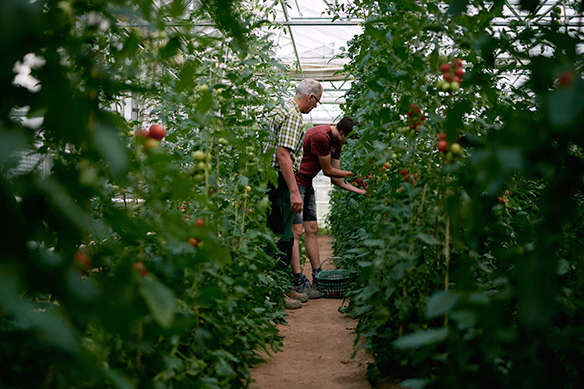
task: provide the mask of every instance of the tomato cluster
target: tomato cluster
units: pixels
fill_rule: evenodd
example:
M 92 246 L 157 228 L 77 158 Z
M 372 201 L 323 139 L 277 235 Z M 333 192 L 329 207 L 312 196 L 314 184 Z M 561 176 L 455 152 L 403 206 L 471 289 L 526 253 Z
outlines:
M 463 63 L 460 58 L 456 58 L 451 61 L 451 63 L 448 63 L 446 58 L 441 58 L 440 70 L 442 73 L 442 79 L 438 82 L 436 86 L 438 90 L 454 92 L 459 89 L 462 81 L 465 75 L 465 71 L 463 69 Z
M 422 113 L 421 109 L 413 104 L 409 105 L 410 110 L 407 112 L 409 128 L 413 130 L 419 131 L 420 127 L 426 119 L 425 115 Z
M 158 124 L 154 124 L 150 126 L 149 130 L 141 129 L 136 135 L 138 139 L 142 142 L 144 150 L 149 151 L 158 148 L 160 142 L 166 135 L 166 129 L 162 125 Z

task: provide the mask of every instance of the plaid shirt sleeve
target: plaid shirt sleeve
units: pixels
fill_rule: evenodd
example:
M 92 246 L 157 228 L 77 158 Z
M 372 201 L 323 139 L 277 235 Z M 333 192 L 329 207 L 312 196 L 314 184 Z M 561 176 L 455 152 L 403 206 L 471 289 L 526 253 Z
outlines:
M 274 135 L 273 141 L 264 145 L 264 153 L 271 148 L 276 148 L 280 146 L 290 149 L 291 158 L 294 170 L 298 172 L 302 157 L 302 149 L 304 137 L 304 126 L 301 114 L 296 104 L 293 100 L 288 100 L 283 108 L 278 109 L 272 117 L 269 123 Z M 275 152 L 272 158 L 272 166 L 277 167 L 278 165 Z

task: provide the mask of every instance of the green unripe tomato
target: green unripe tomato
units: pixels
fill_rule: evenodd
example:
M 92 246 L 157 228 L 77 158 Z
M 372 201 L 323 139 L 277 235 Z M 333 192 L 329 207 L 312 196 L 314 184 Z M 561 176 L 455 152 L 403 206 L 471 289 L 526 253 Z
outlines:
M 439 65 L 444 64 L 449 62 L 447 56 L 443 55 L 440 55 L 438 58 L 438 63 L 441 64 Z
M 200 93 L 204 93 L 208 92 L 209 88 L 210 87 L 206 84 L 202 84 L 198 86 L 198 89 Z
M 129 136 L 127 137 L 133 137 L 135 133 L 133 132 L 135 131 L 130 130 L 127 135 Z
M 196 151 L 192 153 L 192 156 L 195 160 L 200 162 L 205 160 L 206 156 L 206 154 L 200 150 L 196 150 Z
M 202 171 L 207 170 L 208 166 L 208 164 L 204 162 L 200 162 L 196 165 L 196 169 L 200 171 Z
M 443 79 L 440 83 L 440 89 L 444 91 L 448 91 L 451 87 L 451 83 L 448 82 L 444 80 Z
M 90 167 L 84 167 L 86 168 L 82 168 L 80 174 L 79 179 L 79 183 L 82 185 L 87 186 L 91 186 L 95 184 L 97 180 L 97 172 L 94 168 Z
M 453 153 L 450 151 L 448 151 L 445 156 L 446 160 L 450 162 L 453 161 L 454 157 Z
M 197 174 L 193 176 L 193 180 L 195 183 L 199 183 L 203 181 L 205 177 L 204 174 Z
M 229 143 L 225 138 L 221 137 L 218 139 L 218 143 L 221 145 L 228 145 Z
M 453 143 L 450 147 L 450 149 L 454 155 L 460 155 L 461 153 L 461 148 L 460 144 L 457 143 Z
M 460 88 L 460 84 L 458 82 L 454 81 L 450 83 L 450 87 L 452 91 L 453 92 L 454 92 Z

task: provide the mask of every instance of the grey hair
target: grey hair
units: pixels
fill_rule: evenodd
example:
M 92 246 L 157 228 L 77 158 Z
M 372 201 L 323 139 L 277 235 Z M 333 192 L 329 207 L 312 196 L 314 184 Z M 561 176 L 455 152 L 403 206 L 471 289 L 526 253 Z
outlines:
M 300 81 L 297 87 L 296 92 L 296 97 L 304 97 L 313 94 L 316 96 L 323 92 L 323 88 L 321 84 L 317 80 L 311 79 L 305 79 Z

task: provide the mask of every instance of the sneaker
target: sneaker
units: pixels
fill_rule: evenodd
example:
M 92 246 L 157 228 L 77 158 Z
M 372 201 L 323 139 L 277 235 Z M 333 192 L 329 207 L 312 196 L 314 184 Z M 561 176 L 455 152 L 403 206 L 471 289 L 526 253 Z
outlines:
M 302 308 L 302 302 L 298 301 L 300 300 L 293 299 L 285 295 L 284 298 L 286 306 L 286 309 L 297 309 Z
M 284 294 L 291 299 L 297 300 L 301 302 L 307 302 L 309 298 L 308 297 L 305 293 L 299 293 L 296 291 L 294 290 L 292 290 Z
M 302 275 L 302 277 L 297 279 L 295 278 L 293 282 L 294 290 L 300 293 L 303 293 L 307 295 L 309 299 L 317 299 L 322 297 L 322 293 L 314 289 L 306 277 L 306 276 Z

